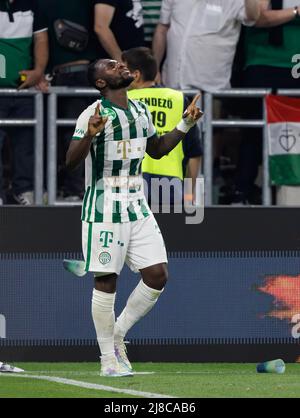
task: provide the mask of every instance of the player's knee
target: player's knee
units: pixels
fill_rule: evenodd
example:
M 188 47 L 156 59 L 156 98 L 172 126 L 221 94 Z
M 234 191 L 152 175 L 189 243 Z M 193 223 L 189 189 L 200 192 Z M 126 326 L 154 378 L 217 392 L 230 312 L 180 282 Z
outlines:
M 168 280 L 168 271 L 166 265 L 165 267 L 164 265 L 159 274 L 158 281 L 162 289 L 164 288 Z
M 119 277 L 115 274 L 111 274 L 104 276 L 97 276 L 97 274 L 95 274 L 95 289 L 106 293 L 115 293 L 116 291 L 116 285 L 117 277 Z
M 158 290 L 162 290 L 165 286 L 167 282 L 168 278 L 168 273 L 167 266 L 163 264 L 159 264 L 161 265 L 154 266 L 144 274 L 143 275 L 143 279 L 146 285 L 150 287 L 151 288 Z
M 168 274 L 168 270 L 165 268 L 166 269 L 162 270 L 158 277 L 157 282 L 159 286 L 159 290 L 163 289 L 167 283 L 169 277 Z

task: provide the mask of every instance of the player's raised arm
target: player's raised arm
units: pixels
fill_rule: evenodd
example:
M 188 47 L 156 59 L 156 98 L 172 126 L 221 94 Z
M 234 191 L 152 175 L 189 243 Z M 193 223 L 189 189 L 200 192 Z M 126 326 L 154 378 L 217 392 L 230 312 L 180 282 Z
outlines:
M 98 103 L 96 107 L 94 115 L 91 116 L 88 121 L 87 130 L 84 136 L 80 139 L 75 140 L 71 141 L 66 157 L 66 167 L 71 170 L 76 168 L 82 161 L 84 161 L 89 153 L 92 141 L 95 136 L 103 131 L 108 118 L 101 116 L 100 111 L 100 104 Z
M 196 125 L 199 120 L 203 115 L 203 112 L 197 107 L 197 103 L 201 96 L 199 92 L 194 98 L 192 102 L 188 107 L 185 112 L 182 119 L 174 130 L 160 137 L 156 135 L 148 139 L 147 147 L 146 151 L 150 157 L 155 159 L 159 159 L 171 152 L 189 131 L 193 127 Z

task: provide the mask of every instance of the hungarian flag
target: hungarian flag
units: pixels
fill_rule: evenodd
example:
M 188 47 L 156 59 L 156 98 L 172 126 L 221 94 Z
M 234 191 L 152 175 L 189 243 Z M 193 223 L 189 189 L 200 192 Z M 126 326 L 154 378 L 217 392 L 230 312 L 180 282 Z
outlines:
M 270 177 L 273 185 L 300 185 L 300 99 L 270 95 L 266 97 L 267 109 L 267 116 L 269 139 L 269 157 Z

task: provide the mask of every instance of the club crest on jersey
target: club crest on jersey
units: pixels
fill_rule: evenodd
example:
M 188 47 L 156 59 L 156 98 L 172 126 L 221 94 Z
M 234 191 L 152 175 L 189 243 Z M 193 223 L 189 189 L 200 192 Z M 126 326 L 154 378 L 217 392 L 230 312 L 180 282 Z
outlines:
M 103 108 L 101 111 L 101 115 L 105 117 L 107 117 L 113 121 L 117 116 L 116 112 L 112 109 L 108 108 Z
M 111 255 L 107 252 L 102 252 L 101 254 L 100 252 L 99 258 L 99 262 L 103 265 L 107 265 L 111 260 Z

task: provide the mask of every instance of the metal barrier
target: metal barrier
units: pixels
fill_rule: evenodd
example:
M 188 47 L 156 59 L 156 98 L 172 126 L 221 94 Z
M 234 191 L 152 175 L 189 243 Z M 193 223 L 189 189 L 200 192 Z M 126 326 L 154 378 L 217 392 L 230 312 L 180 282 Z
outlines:
M 35 158 L 34 159 L 34 190 L 35 202 L 38 206 L 43 204 L 43 193 L 44 171 L 43 155 L 44 151 L 44 137 L 43 135 L 44 131 L 43 94 L 35 90 L 24 90 L 20 91 L 13 89 L 0 89 L 0 97 L 32 97 L 34 101 L 34 119 L 0 119 L 0 127 L 21 127 L 25 126 L 30 127 L 34 127 L 34 136 L 35 140 L 34 151 Z
M 263 206 L 271 206 L 271 188 L 269 178 L 269 166 L 268 135 L 266 109 L 264 98 L 271 93 L 271 89 L 233 89 L 212 93 L 205 93 L 203 99 L 205 115 L 204 119 L 199 123 L 200 128 L 203 132 L 204 142 L 204 167 L 203 172 L 205 180 L 205 202 L 206 206 L 212 205 L 213 177 L 213 132 L 214 128 L 230 128 L 234 127 L 245 128 L 262 128 L 263 132 Z M 61 203 L 57 201 L 57 127 L 75 127 L 76 120 L 57 118 L 57 105 L 58 97 L 98 97 L 99 93 L 96 89 L 57 87 L 51 87 L 48 97 L 47 165 L 47 179 L 48 201 L 48 205 L 58 205 Z M 0 120 L 0 127 L 13 126 L 33 126 L 35 130 L 35 204 L 43 204 L 43 158 L 40 157 L 43 155 L 43 94 L 34 90 L 20 91 L 9 89 L 0 89 L 0 96 L 33 96 L 35 101 L 35 118 L 31 120 Z M 213 118 L 213 98 L 262 98 L 263 119 L 258 120 L 222 120 Z M 300 96 L 300 90 L 278 90 L 278 95 L 295 96 Z M 188 96 L 193 96 L 197 94 L 199 90 L 186 90 L 182 92 Z
M 263 114 L 263 119 L 259 120 L 215 120 L 213 117 L 213 98 L 259 98 L 263 99 L 272 91 L 268 89 L 231 89 L 213 93 L 205 93 L 204 98 L 204 107 L 205 111 L 204 126 L 204 167 L 205 189 L 205 202 L 206 206 L 212 205 L 213 173 L 213 130 L 218 127 L 227 128 L 237 127 L 242 128 L 263 128 L 263 206 L 271 206 L 271 189 L 269 179 L 269 163 L 268 140 L 268 135 L 266 111 L 265 100 L 262 100 Z
M 58 119 L 57 108 L 57 101 L 58 97 L 71 97 L 78 96 L 76 97 L 99 96 L 99 92 L 95 89 L 91 89 L 59 87 L 52 87 L 49 92 L 48 99 L 48 136 L 47 149 L 47 178 L 48 200 L 48 205 L 59 205 L 57 198 L 57 127 L 75 127 L 77 121 L 69 119 Z

